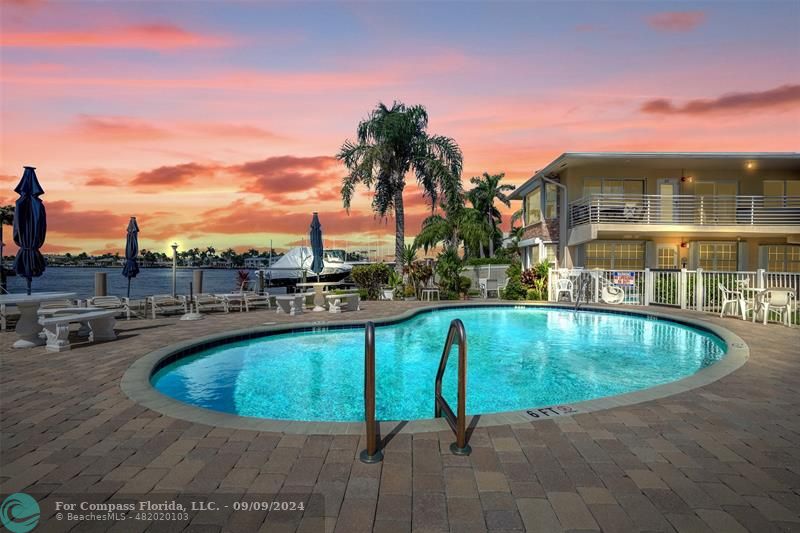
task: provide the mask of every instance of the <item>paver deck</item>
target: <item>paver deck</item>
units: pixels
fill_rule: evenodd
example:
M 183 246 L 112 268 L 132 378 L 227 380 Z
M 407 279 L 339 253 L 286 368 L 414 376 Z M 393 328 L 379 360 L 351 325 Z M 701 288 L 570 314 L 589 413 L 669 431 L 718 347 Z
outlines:
M 750 359 L 742 368 L 710 385 L 665 398 L 636 405 L 527 423 L 476 429 L 471 438 L 472 456 L 459 458 L 450 454 L 451 432 L 395 434 L 386 445 L 384 463 L 368 466 L 357 461 L 364 439 L 356 435 L 307 435 L 272 433 L 206 426 L 162 415 L 134 403 L 119 388 L 121 376 L 134 360 L 167 344 L 211 333 L 274 322 L 362 320 L 393 316 L 424 302 L 363 302 L 361 312 L 290 317 L 267 311 L 213 316 L 200 322 L 181 322 L 176 319 L 118 321 L 119 340 L 100 344 L 76 344 L 72 351 L 13 350 L 14 332 L 0 333 L 0 496 L 20 491 L 32 494 L 43 507 L 39 531 L 304 531 L 565 531 L 800 531 L 800 330 L 674 310 L 675 315 L 701 317 L 736 332 L 750 346 Z M 59 522 L 53 518 L 53 502 L 64 499 L 102 501 L 112 497 L 229 503 L 244 497 L 262 500 L 275 496 L 306 502 L 304 511 L 193 510 L 179 521 Z

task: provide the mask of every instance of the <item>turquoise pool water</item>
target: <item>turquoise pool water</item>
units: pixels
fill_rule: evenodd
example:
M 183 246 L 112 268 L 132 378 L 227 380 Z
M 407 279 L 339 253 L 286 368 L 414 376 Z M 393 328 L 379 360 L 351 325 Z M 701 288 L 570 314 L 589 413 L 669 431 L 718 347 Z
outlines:
M 433 415 L 433 391 L 435 375 L 451 319 L 461 318 L 468 336 L 468 414 L 481 414 L 568 403 L 623 393 L 678 380 L 716 362 L 725 355 L 725 343 L 713 334 L 672 322 L 625 315 L 537 308 L 475 307 L 426 312 L 401 323 L 376 328 L 376 405 L 378 420 L 430 419 Z M 151 380 L 156 389 L 169 396 L 200 407 L 246 416 L 311 421 L 363 421 L 364 329 L 283 334 L 222 345 L 183 358 L 160 369 Z M 455 406 L 457 356 L 454 348 L 444 382 L 445 397 Z

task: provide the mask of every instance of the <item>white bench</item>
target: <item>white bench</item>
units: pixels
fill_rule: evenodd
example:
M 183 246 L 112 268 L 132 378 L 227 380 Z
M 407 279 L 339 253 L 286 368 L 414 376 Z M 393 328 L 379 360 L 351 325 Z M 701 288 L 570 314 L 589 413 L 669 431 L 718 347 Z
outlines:
M 331 294 L 325 296 L 328 303 L 330 313 L 341 313 L 344 308 L 354 308 L 354 310 L 360 310 L 360 296 L 357 292 L 355 293 Z
M 117 339 L 114 330 L 116 310 L 95 310 L 97 311 L 67 314 L 57 314 L 49 318 L 41 317 L 38 322 L 43 326 L 47 339 L 46 347 L 47 351 L 59 352 L 69 350 L 70 346 L 68 338 L 70 323 L 88 323 L 90 330 L 89 340 L 93 342 Z
M 306 295 L 308 294 L 298 293 L 297 294 L 277 295 L 275 298 L 277 308 L 276 313 L 285 313 L 294 316 L 303 313 Z

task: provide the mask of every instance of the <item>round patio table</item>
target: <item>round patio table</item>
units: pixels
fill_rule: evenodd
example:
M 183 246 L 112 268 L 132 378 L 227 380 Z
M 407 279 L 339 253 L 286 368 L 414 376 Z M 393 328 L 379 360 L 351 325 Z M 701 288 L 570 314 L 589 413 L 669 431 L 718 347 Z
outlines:
M 14 348 L 31 348 L 37 346 L 44 345 L 46 341 L 38 336 L 42 329 L 38 322 L 38 312 L 40 304 L 46 302 L 70 299 L 77 297 L 75 292 L 45 292 L 29 294 L 10 294 L 0 295 L 0 305 L 16 305 L 20 313 L 20 317 L 14 330 L 19 338 L 13 345 Z
M 337 286 L 343 284 L 340 282 L 308 282 L 306 283 L 297 283 L 295 287 L 309 287 L 313 288 L 315 293 L 314 302 L 315 307 L 313 309 L 314 312 L 320 312 L 325 310 L 325 304 L 324 287 Z

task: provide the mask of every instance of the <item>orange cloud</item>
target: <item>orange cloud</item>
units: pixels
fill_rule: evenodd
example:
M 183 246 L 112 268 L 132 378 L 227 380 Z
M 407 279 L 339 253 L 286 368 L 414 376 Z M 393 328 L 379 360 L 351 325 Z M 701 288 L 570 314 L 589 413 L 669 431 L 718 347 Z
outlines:
M 646 102 L 641 106 L 641 110 L 646 113 L 663 114 L 678 114 L 697 115 L 715 112 L 739 112 L 770 108 L 781 108 L 800 104 L 800 85 L 785 85 L 777 88 L 758 92 L 731 93 L 714 99 L 702 99 L 692 100 L 681 106 L 677 106 L 668 99 L 657 99 Z
M 164 50 L 187 48 L 228 46 L 232 42 L 228 39 L 218 36 L 204 35 L 186 30 L 172 24 L 154 23 L 127 26 L 115 28 L 67 31 L 25 32 L 4 32 L 0 38 L 0 45 L 5 47 L 46 48 L 83 47 Z
M 166 137 L 167 132 L 146 122 L 126 117 L 105 117 L 85 115 L 78 115 L 76 129 L 78 133 L 93 139 L 114 142 L 128 140 L 143 140 Z
M 123 235 L 130 217 L 107 210 L 75 210 L 72 202 L 64 200 L 45 202 L 47 214 L 48 232 L 60 235 L 84 238 L 111 238 Z
M 303 157 L 287 156 L 269 157 L 260 161 L 255 161 L 229 167 L 228 170 L 243 177 L 256 178 L 244 187 L 245 192 L 255 192 L 265 196 L 277 193 L 304 191 L 308 190 L 327 182 L 340 179 L 339 163 L 335 158 L 327 156 Z
M 648 24 L 653 28 L 660 31 L 673 32 L 683 32 L 692 30 L 702 24 L 706 18 L 706 14 L 701 11 L 676 11 L 672 12 L 666 12 L 658 13 L 647 18 Z
M 184 164 L 169 166 L 164 166 L 148 171 L 140 172 L 131 180 L 131 184 L 139 186 L 149 186 L 178 185 L 190 183 L 197 175 L 207 175 L 214 172 L 217 167 L 213 165 L 205 165 L 197 163 L 188 163 Z

